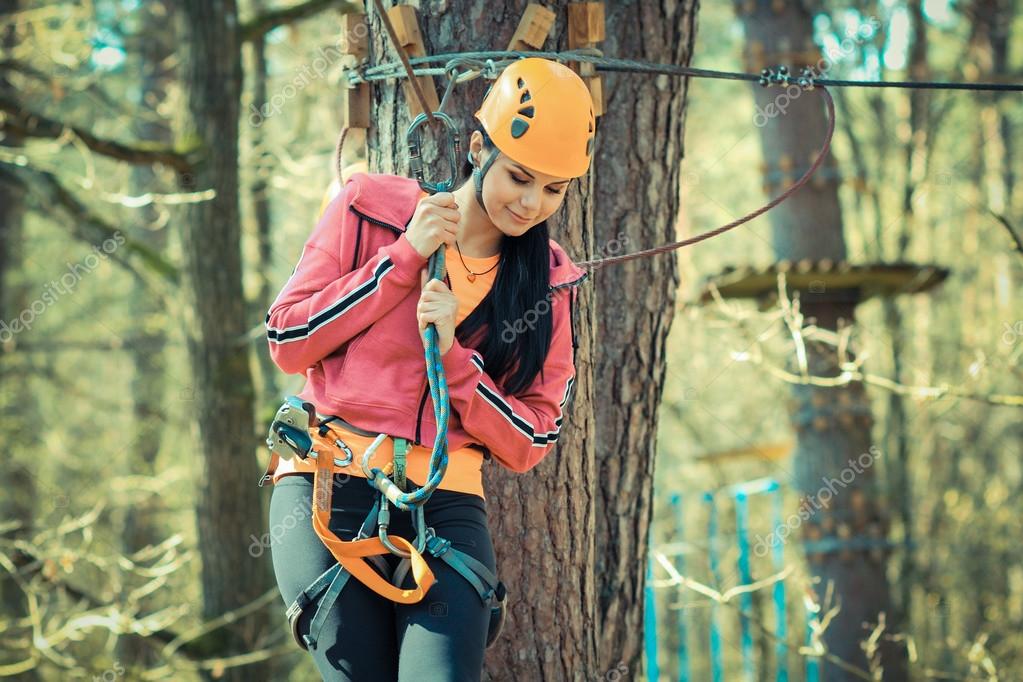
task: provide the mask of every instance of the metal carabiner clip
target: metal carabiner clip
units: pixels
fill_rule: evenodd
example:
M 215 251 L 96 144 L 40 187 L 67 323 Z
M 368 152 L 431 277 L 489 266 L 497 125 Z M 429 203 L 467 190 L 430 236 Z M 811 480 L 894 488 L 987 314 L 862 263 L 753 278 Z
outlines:
M 389 538 L 388 531 L 390 524 L 390 514 L 387 497 L 381 492 L 379 500 L 378 523 L 378 536 L 381 542 L 391 553 L 406 559 L 411 558 L 412 553 L 396 546 Z M 426 547 L 429 540 L 434 534 L 433 527 L 427 528 L 425 520 L 425 511 L 423 505 L 416 505 L 412 511 L 413 517 L 413 525 L 417 533 L 416 541 L 413 546 L 418 553 L 422 554 Z
M 422 138 L 419 128 L 430 120 L 426 113 L 420 113 L 409 126 L 407 133 L 411 169 L 414 176 L 423 190 L 431 194 L 453 191 L 455 184 L 458 179 L 458 159 L 460 155 L 460 138 L 456 123 L 447 115 L 439 111 L 432 113 L 433 118 L 440 120 L 447 128 L 447 140 L 448 162 L 450 173 L 448 179 L 437 183 L 430 183 L 425 180 L 422 156 Z

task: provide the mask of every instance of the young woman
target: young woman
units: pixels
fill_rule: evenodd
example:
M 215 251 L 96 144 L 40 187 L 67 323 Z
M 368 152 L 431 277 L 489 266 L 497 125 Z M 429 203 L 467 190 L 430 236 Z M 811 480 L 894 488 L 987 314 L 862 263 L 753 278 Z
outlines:
M 572 179 L 586 174 L 592 154 L 595 124 L 589 91 L 575 72 L 556 62 L 530 57 L 510 64 L 490 88 L 476 116 L 482 127 L 472 133 L 468 156 L 473 176 L 453 192 L 427 196 L 412 179 L 389 175 L 356 173 L 325 210 L 289 280 L 269 310 L 266 321 L 271 355 L 283 372 L 306 374 L 306 384 L 299 397 L 315 405 L 318 416 L 353 453 L 353 465 L 335 468 L 330 529 L 345 542 L 355 539 L 377 496 L 358 465 L 365 450 L 379 432 L 390 435 L 372 456 L 371 465 L 381 468 L 407 447 L 407 481 L 423 486 L 437 431 L 423 353 L 427 325 L 436 325 L 450 397 L 448 428 L 449 465 L 444 478 L 424 507 L 426 525 L 496 574 L 497 570 L 481 476 L 482 462 L 490 457 L 512 471 L 527 472 L 549 454 L 558 438 L 575 377 L 573 317 L 574 290 L 587 276 L 550 236 L 546 221 L 560 208 Z M 357 580 L 349 580 L 325 617 L 309 649 L 324 680 L 479 680 L 482 670 L 490 610 L 470 583 L 446 563 L 427 556 L 437 581 L 419 603 L 391 602 Z M 336 562 L 308 522 L 315 463 L 294 458 L 276 467 L 270 513 L 272 563 L 286 605 Z M 448 277 L 426 283 L 426 265 L 432 252 L 444 247 Z M 390 534 L 415 539 L 411 513 L 391 509 Z M 298 635 L 310 632 L 310 615 L 303 610 L 296 624 Z M 392 572 L 400 557 L 385 557 Z

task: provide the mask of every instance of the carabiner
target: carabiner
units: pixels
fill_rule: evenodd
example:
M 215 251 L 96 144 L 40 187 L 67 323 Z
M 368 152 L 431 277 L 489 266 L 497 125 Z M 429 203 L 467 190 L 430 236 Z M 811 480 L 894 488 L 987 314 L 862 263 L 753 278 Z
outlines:
M 429 121 L 429 117 L 424 113 L 419 114 L 410 125 L 407 132 L 407 141 L 409 149 L 411 170 L 422 189 L 430 194 L 453 191 L 455 184 L 458 179 L 458 159 L 460 155 L 460 137 L 454 121 L 447 115 L 439 111 L 433 113 L 433 117 L 441 121 L 447 127 L 447 141 L 448 161 L 450 174 L 448 179 L 437 183 L 430 183 L 425 180 L 423 162 L 421 153 L 422 147 L 422 138 L 419 129 L 423 124 Z
M 385 495 L 381 493 L 379 501 L 380 506 L 377 514 L 378 536 L 382 543 L 391 553 L 404 558 L 411 558 L 411 553 L 396 546 L 389 538 L 388 531 L 390 524 L 390 512 L 388 508 L 388 501 Z M 412 524 L 417 533 L 415 548 L 421 555 L 426 548 L 427 543 L 434 534 L 433 528 L 426 528 L 424 505 L 417 505 L 412 511 L 413 516 Z

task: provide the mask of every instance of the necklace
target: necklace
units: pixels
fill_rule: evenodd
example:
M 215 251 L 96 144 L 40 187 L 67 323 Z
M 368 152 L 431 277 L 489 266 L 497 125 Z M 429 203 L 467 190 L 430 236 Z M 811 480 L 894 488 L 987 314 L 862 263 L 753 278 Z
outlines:
M 472 284 L 475 280 L 477 275 L 486 274 L 495 268 L 499 264 L 501 259 L 499 258 L 497 262 L 486 271 L 478 273 L 472 272 L 465 263 L 465 262 L 460 251 L 460 248 L 456 240 L 456 248 L 458 252 L 460 260 L 467 271 L 467 280 Z

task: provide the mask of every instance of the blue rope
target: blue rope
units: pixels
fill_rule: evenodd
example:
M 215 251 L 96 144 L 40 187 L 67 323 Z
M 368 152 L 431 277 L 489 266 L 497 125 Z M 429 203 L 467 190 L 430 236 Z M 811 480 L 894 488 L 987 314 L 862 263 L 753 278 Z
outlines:
M 657 682 L 660 678 L 660 671 L 658 663 L 657 629 L 656 598 L 654 589 L 651 585 L 653 574 L 652 570 L 653 558 L 648 558 L 645 589 L 644 590 L 645 603 L 644 616 L 644 632 L 647 680 L 651 682 Z
M 720 606 L 716 600 L 711 604 L 710 638 L 710 652 L 713 682 L 722 682 L 724 669 L 721 628 L 720 621 Z M 708 549 L 710 568 L 715 584 L 715 589 L 722 590 L 721 578 L 718 560 L 717 537 L 717 511 L 713 494 L 704 492 L 704 500 L 709 506 L 708 539 Z
M 746 585 L 752 583 L 752 578 L 750 566 L 749 545 L 747 530 L 749 514 L 748 507 L 748 495 L 743 491 L 736 491 L 735 496 L 737 542 L 739 551 L 738 562 L 741 584 Z M 744 678 L 749 682 L 754 681 L 753 644 L 752 636 L 748 614 L 752 608 L 752 596 L 749 592 L 745 592 L 740 595 L 740 604 L 741 644 Z
M 426 343 L 425 352 L 426 371 L 434 408 L 437 432 L 429 465 L 429 473 L 423 486 L 414 492 L 395 494 L 395 484 L 378 468 L 371 469 L 372 477 L 368 481 L 369 485 L 386 495 L 397 508 L 403 511 L 411 511 L 423 506 L 442 481 L 448 467 L 448 422 L 450 411 L 449 393 L 439 345 L 439 334 L 434 323 L 430 323 L 425 330 Z M 447 158 L 449 174 L 445 180 L 437 182 L 428 182 L 425 177 L 424 166 L 421 155 L 422 143 L 419 128 L 431 120 L 425 113 L 417 116 L 409 126 L 406 134 L 412 171 L 421 189 L 431 195 L 441 192 L 452 192 L 459 176 L 457 160 L 460 154 L 460 139 L 456 125 L 450 117 L 439 111 L 433 113 L 435 119 L 443 125 L 447 135 Z M 428 263 L 428 281 L 444 279 L 446 269 L 445 250 L 442 244 L 430 257 Z M 456 77 L 452 77 L 449 87 L 455 82 Z
M 786 590 L 784 580 L 780 580 L 774 583 L 773 594 L 774 599 L 777 641 L 776 650 L 777 669 L 776 682 L 789 682 L 786 638 L 787 634 Z M 776 485 L 772 491 L 772 521 L 774 530 L 780 528 L 782 521 L 782 502 L 780 486 Z M 772 554 L 773 565 L 776 573 L 780 573 L 784 569 L 783 542 L 777 541 L 773 543 Z
M 414 492 L 404 493 L 390 498 L 395 507 L 403 511 L 414 511 L 416 507 L 424 505 L 443 479 L 448 465 L 448 420 L 450 409 L 448 386 L 439 348 L 439 333 L 434 324 L 430 323 L 425 331 L 426 341 L 425 355 L 427 375 L 434 406 L 437 429 L 433 452 L 430 460 L 428 477 L 423 486 Z M 428 264 L 429 280 L 442 279 L 445 269 L 445 255 L 443 249 L 439 248 L 431 257 Z M 383 492 L 393 483 L 380 468 L 375 467 L 370 470 L 374 476 L 367 481 L 370 486 Z
M 678 655 L 679 665 L 679 682 L 688 682 L 690 675 L 687 641 L 687 632 L 684 609 L 678 609 L 676 618 L 679 643 L 679 651 Z M 676 525 L 675 532 L 676 536 L 680 541 L 684 539 L 684 513 L 681 494 L 676 493 L 671 496 L 670 501 Z M 678 570 L 680 574 L 685 575 L 685 556 L 683 552 L 678 558 Z

